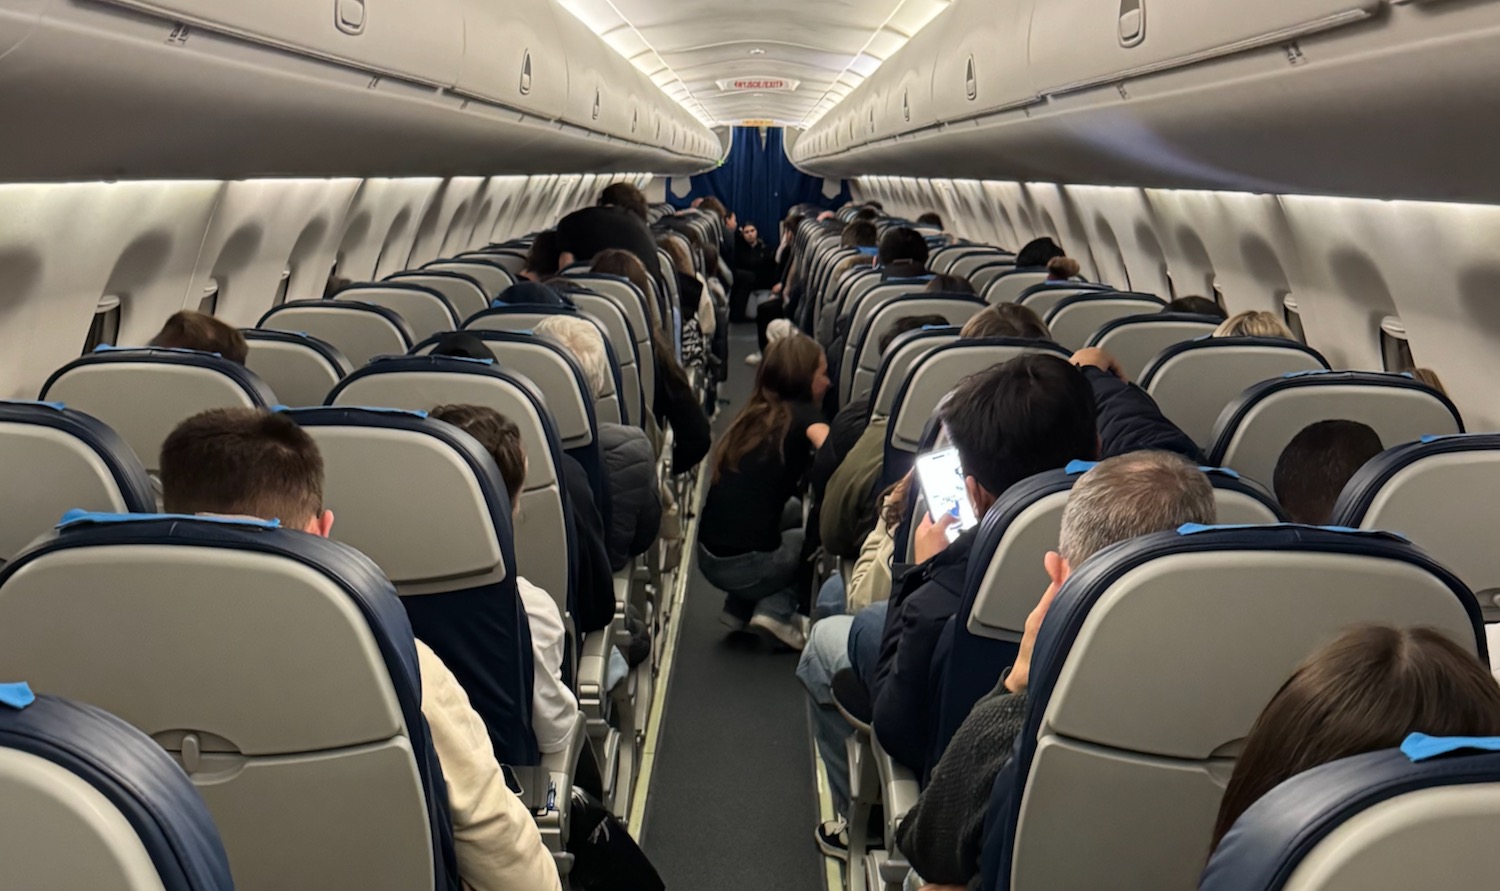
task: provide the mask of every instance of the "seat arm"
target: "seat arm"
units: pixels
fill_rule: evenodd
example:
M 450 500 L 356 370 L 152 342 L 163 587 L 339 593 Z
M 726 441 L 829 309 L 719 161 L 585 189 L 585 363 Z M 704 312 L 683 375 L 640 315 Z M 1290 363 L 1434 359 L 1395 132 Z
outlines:
M 614 645 L 620 647 L 622 651 L 628 649 L 630 642 L 630 636 L 626 625 L 625 618 L 633 587 L 636 563 L 633 559 L 620 572 L 613 574 L 613 582 L 616 605 L 615 619 L 611 627 L 612 633 L 611 639 Z
M 872 745 L 873 756 L 883 792 L 884 809 L 887 850 L 894 852 L 896 848 L 895 842 L 896 830 L 904 818 L 916 804 L 921 792 L 920 780 L 914 772 L 896 763 L 880 745 L 877 738 Z
M 607 698 L 605 687 L 610 650 L 615 646 L 615 625 L 608 628 L 587 634 L 583 640 L 578 661 L 577 692 L 581 712 L 589 719 L 603 720 Z

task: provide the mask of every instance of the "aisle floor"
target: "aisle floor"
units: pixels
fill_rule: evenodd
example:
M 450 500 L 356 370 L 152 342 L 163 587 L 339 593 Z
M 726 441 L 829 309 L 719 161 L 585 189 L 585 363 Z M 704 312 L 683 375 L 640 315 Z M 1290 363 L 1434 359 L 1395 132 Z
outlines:
M 728 634 L 719 621 L 722 597 L 693 567 L 679 619 L 682 623 L 646 807 L 642 841 L 670 891 L 824 891 L 824 862 L 812 839 L 818 815 L 810 735 L 803 688 L 795 676 L 796 654 L 772 651 L 756 637 Z M 731 337 L 730 380 L 720 394 L 731 401 L 721 412 L 715 432 L 721 432 L 748 395 L 755 371 L 742 361 L 755 347 L 754 326 L 737 326 Z

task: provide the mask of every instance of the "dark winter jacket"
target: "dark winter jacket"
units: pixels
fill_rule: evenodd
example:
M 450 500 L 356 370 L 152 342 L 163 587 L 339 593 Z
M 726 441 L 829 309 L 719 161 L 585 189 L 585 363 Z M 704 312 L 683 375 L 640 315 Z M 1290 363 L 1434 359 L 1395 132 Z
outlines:
M 598 425 L 599 443 L 609 488 L 610 506 L 610 527 L 606 538 L 610 567 L 615 573 L 624 568 L 631 558 L 646 552 L 659 534 L 662 511 L 654 451 L 644 432 L 638 427 L 607 423 Z
M 1162 450 L 1177 453 L 1200 465 L 1206 459 L 1197 445 L 1161 413 L 1153 399 L 1140 387 L 1125 382 L 1103 370 L 1086 365 L 1083 370 L 1094 391 L 1098 413 L 1097 423 L 1103 446 L 1102 459 L 1142 450 Z

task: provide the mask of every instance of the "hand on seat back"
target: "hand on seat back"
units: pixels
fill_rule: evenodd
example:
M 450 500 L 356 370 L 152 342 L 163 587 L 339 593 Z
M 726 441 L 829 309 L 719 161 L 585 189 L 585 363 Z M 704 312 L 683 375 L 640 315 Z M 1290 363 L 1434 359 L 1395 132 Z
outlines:
M 1100 348 L 1094 347 L 1087 347 L 1076 352 L 1071 359 L 1072 364 L 1079 366 L 1092 366 L 1100 369 L 1128 383 L 1128 379 L 1118 360 Z
M 1013 693 L 1025 692 L 1029 683 L 1029 666 L 1034 648 L 1046 615 L 1055 597 L 1070 573 L 1070 568 L 1065 560 L 1057 552 L 1050 552 L 1045 559 L 1047 572 L 1052 582 L 1026 621 L 1023 638 L 1016 661 L 1005 680 L 1005 687 Z

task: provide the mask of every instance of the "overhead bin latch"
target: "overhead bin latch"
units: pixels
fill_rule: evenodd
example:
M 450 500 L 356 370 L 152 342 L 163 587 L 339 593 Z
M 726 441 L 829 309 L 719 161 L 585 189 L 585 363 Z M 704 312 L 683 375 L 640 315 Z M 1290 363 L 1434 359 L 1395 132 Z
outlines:
M 1141 44 L 1145 38 L 1145 11 L 1144 6 L 1145 0 L 1121 0 L 1119 18 L 1119 35 L 1121 46 L 1129 48 Z
M 522 68 L 520 78 L 519 91 L 520 95 L 525 96 L 530 94 L 532 87 L 532 58 L 528 47 L 523 53 Z
M 365 28 L 366 16 L 365 0 L 335 0 L 336 25 L 340 31 L 353 35 L 361 34 Z
M 977 99 L 978 91 L 978 86 L 975 57 L 971 54 L 968 58 L 966 66 L 966 93 L 968 100 L 972 101 Z

